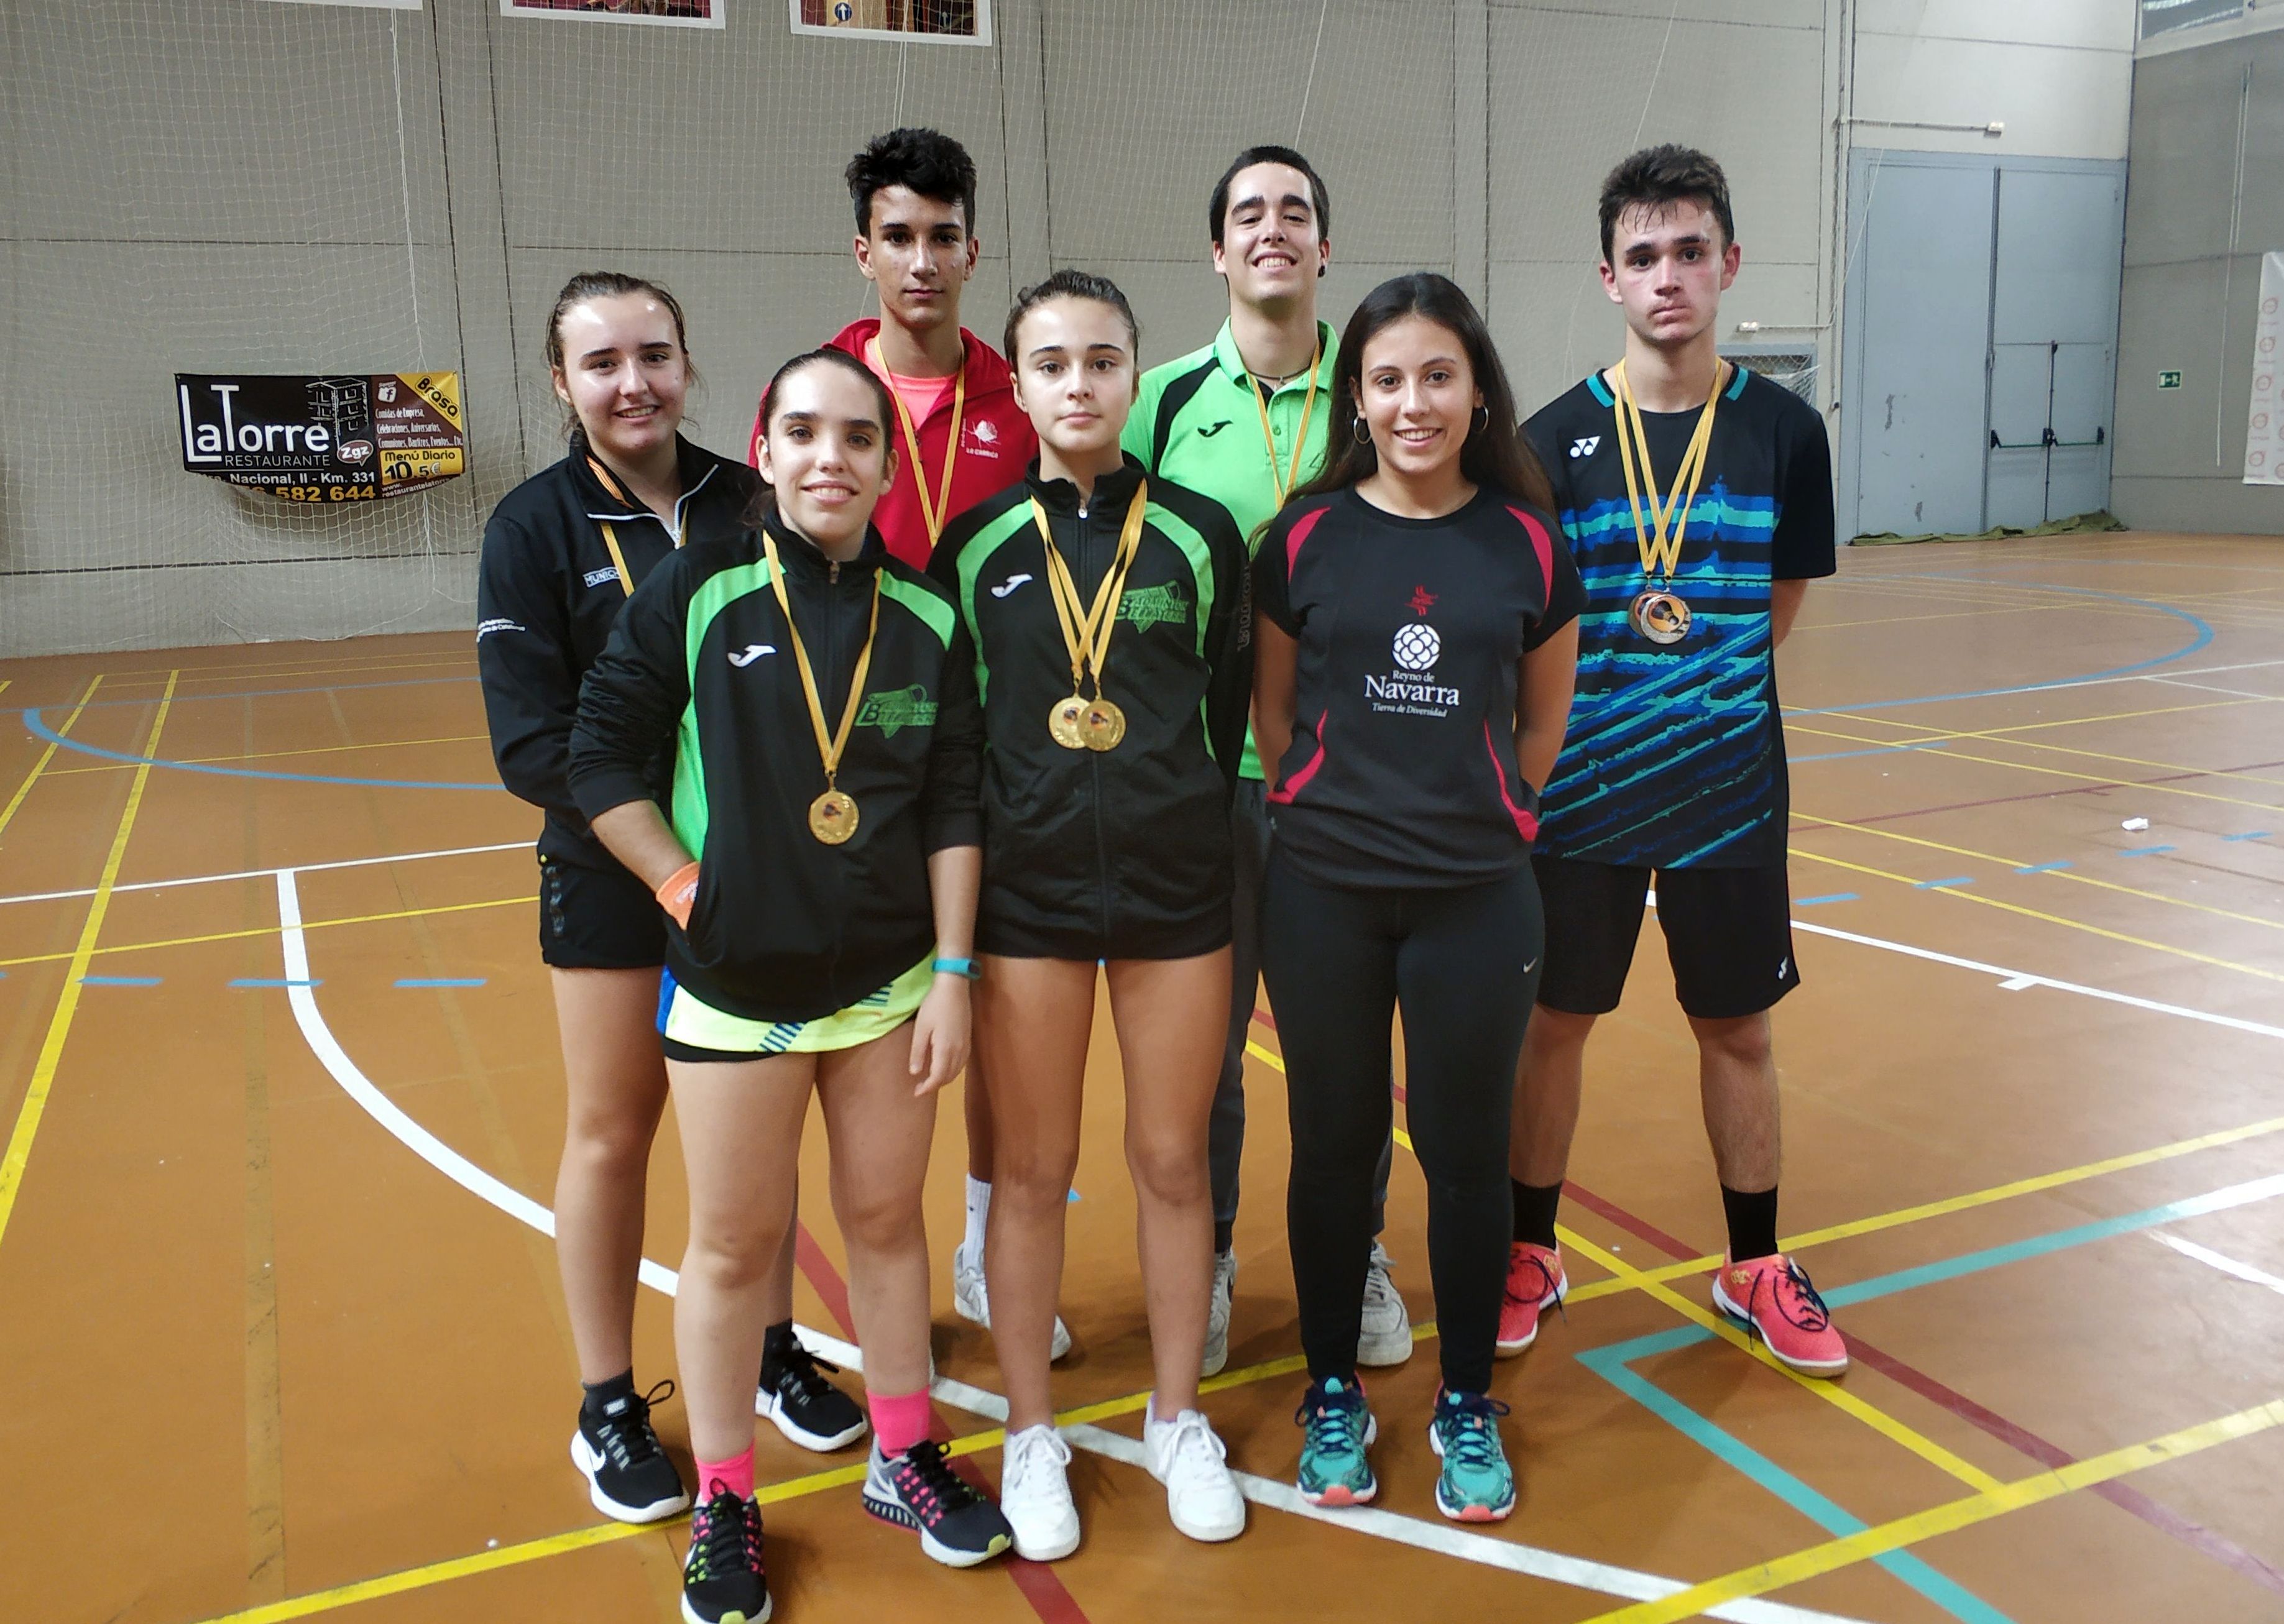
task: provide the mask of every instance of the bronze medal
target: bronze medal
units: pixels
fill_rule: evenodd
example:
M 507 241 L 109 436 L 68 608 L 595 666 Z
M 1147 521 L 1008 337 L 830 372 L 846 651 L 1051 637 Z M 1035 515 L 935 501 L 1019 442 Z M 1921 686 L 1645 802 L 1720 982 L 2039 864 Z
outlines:
M 858 808 L 851 796 L 836 789 L 829 789 L 813 800 L 809 810 L 809 826 L 815 838 L 822 843 L 836 846 L 847 842 L 856 831 L 859 822 Z
M 1051 708 L 1048 719 L 1048 730 L 1056 743 L 1068 749 L 1076 750 L 1088 747 L 1082 730 L 1082 718 L 1088 707 L 1088 703 L 1081 695 L 1074 694 L 1056 702 Z
M 1084 709 L 1078 720 L 1080 737 L 1085 747 L 1100 753 L 1115 749 L 1125 735 L 1127 724 L 1122 709 L 1115 703 L 1098 695 Z
M 1657 645 L 1671 645 L 1687 637 L 1692 625 L 1692 613 L 1686 602 L 1670 590 L 1654 588 L 1644 590 L 1634 598 L 1629 607 L 1629 619 L 1635 631 Z

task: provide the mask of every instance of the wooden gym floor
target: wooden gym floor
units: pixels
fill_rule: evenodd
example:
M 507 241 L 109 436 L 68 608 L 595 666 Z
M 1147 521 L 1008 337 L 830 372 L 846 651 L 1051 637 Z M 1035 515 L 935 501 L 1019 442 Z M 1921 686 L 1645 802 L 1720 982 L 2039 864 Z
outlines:
M 1232 1358 L 1207 1402 L 1259 1501 L 1240 1542 L 1202 1548 L 1173 1533 L 1135 1444 L 1148 1372 L 1110 1050 L 1099 1044 L 1063 1308 L 1078 1345 L 1062 1372 L 1088 1540 L 1068 1562 L 950 1573 L 857 1507 L 861 1459 L 805 1456 L 763 1428 L 760 1456 L 781 1619 L 1334 1619 L 2033 1620 L 2284 1618 L 2284 551 L 2270 540 L 2132 535 L 1847 551 L 1839 579 L 1816 587 L 1781 662 L 1794 770 L 1793 888 L 1805 986 L 1777 1015 L 1787 1103 L 1786 1230 L 1852 1339 L 1857 1364 L 1838 1385 L 1790 1379 L 1707 1314 L 1705 1273 L 1723 1234 L 1686 1038 L 1653 929 L 1622 1008 L 1596 1039 L 1566 1222 L 1575 1294 L 1529 1355 L 1498 1370 L 1523 1500 L 1510 1523 L 1466 1531 L 1435 1515 L 1423 1421 L 1435 1380 L 1433 1346 L 1374 1381 L 1382 1503 L 1365 1512 L 1304 1513 L 1289 1487 L 1301 1385 L 1283 1229 L 1283 1083 L 1273 1024 L 1258 1024 Z M 494 785 L 465 634 L 0 663 L 0 1615 L 65 1621 L 670 1620 L 683 1531 L 600 1523 L 565 1456 L 577 1389 L 544 1209 L 559 1140 L 559 1063 L 534 922 L 533 814 Z M 945 1255 L 959 1220 L 960 1113 L 948 1108 L 931 1180 L 943 1424 L 997 1476 L 991 1344 L 950 1314 Z M 841 1259 L 813 1128 L 799 1316 L 828 1337 L 848 1335 Z M 1431 1338 L 1418 1169 L 1400 1158 L 1388 1242 L 1424 1339 Z M 670 1126 L 655 1159 L 649 1257 L 679 1257 L 684 1198 Z M 670 1374 L 669 1268 L 653 1266 L 638 1315 L 638 1373 Z

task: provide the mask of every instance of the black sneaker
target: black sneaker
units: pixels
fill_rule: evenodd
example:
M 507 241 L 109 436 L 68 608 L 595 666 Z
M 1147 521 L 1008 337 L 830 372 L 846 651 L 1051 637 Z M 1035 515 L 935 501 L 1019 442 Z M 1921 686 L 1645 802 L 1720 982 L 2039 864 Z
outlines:
M 918 1530 L 925 1553 L 934 1560 L 955 1567 L 973 1566 L 1010 1548 L 1013 1534 L 997 1504 L 954 1474 L 936 1442 L 924 1440 L 899 1456 L 884 1457 L 876 1440 L 871 1452 L 863 1496 L 864 1510 L 882 1519 Z
M 778 1355 L 764 1358 L 755 1399 L 755 1415 L 770 1419 L 786 1438 L 803 1448 L 817 1452 L 834 1451 L 860 1439 L 869 1428 L 866 1416 L 856 1401 L 832 1384 L 822 1372 L 840 1373 L 840 1366 L 817 1359 L 795 1337 Z
M 674 1392 L 673 1383 L 667 1379 L 645 1394 L 630 1394 L 610 1401 L 600 1417 L 591 1417 L 583 1406 L 569 1448 L 574 1463 L 589 1480 L 591 1503 L 602 1514 L 624 1523 L 646 1524 L 674 1517 L 690 1507 L 690 1498 L 675 1466 L 664 1453 L 649 1420 L 650 1408 Z
M 711 1495 L 692 1517 L 690 1545 L 684 1565 L 681 1613 L 687 1624 L 762 1624 L 770 1617 L 773 1604 L 767 1584 L 763 1558 L 763 1524 L 755 1500 L 733 1495 L 716 1480 Z

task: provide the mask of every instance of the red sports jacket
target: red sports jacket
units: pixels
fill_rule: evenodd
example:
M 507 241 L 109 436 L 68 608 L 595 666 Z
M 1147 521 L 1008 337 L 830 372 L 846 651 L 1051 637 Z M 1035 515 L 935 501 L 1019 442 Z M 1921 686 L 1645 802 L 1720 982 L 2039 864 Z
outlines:
M 964 327 L 966 393 L 963 422 L 945 524 L 969 506 L 1022 479 L 1037 449 L 1035 430 L 1013 398 L 1010 369 L 995 350 Z M 913 467 L 899 426 L 887 426 L 900 458 L 896 477 L 872 519 L 893 556 L 925 569 L 932 551 L 915 483 L 922 472 Z M 932 499 L 941 487 L 952 408 L 952 395 L 947 393 L 936 409 L 916 427 Z M 876 317 L 852 323 L 829 343 L 861 360 L 881 324 Z M 766 396 L 759 406 L 748 451 L 748 463 L 757 467 L 766 419 Z

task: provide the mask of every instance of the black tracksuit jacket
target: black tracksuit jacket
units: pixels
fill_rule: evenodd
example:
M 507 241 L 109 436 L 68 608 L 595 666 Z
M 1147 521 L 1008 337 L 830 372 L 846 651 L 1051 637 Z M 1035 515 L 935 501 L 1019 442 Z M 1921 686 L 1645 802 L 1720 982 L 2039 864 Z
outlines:
M 829 734 L 837 729 L 865 635 L 876 574 L 882 594 L 869 674 L 836 783 L 858 803 L 859 826 L 845 845 L 825 846 L 810 834 L 807 814 L 826 784 L 788 629 L 773 589 L 759 530 L 691 544 L 662 563 L 637 590 L 585 679 L 570 743 L 569 788 L 587 818 L 634 800 L 658 800 L 681 842 L 702 865 L 688 929 L 669 925 L 666 967 L 701 1003 L 748 1019 L 815 1020 L 856 1003 L 928 956 L 935 941 L 927 859 L 934 850 L 978 843 L 976 782 L 982 736 L 972 652 L 946 590 L 889 554 L 872 529 L 857 558 L 835 565 L 780 519 L 770 519 L 794 615 L 814 668 Z M 670 790 L 659 795 L 651 765 L 662 751 L 672 759 Z
M 1030 501 L 1039 500 L 1085 609 L 1112 564 L 1141 467 L 1132 457 L 1098 481 L 1083 517 L 1072 483 L 1041 480 L 1036 462 L 1024 480 L 959 515 L 943 536 L 928 571 L 955 598 L 973 649 L 987 742 L 981 786 L 986 855 L 977 941 L 985 952 L 1071 958 L 1190 956 L 1228 942 L 1232 865 L 1229 809 L 1248 721 L 1251 666 L 1247 548 L 1221 504 L 1166 480 L 1149 479 L 1146 527 L 1115 615 L 1102 691 L 1127 716 L 1126 738 L 1108 753 L 1064 748 L 1047 731 L 1050 707 L 1073 691 L 1069 657 L 1059 625 Z
M 612 496 L 591 472 L 584 434 L 575 430 L 567 457 L 514 488 L 498 504 L 485 529 L 479 571 L 477 647 L 479 670 L 497 768 L 506 788 L 547 814 L 537 849 L 544 858 L 605 868 L 616 862 L 592 836 L 573 800 L 567 779 L 569 742 L 583 677 L 603 649 L 629 597 L 606 545 L 600 523 L 612 522 L 630 574 L 637 587 L 674 549 L 674 534 L 658 515 Z M 677 447 L 684 494 L 677 516 L 691 543 L 738 533 L 760 483 L 754 472 L 682 439 Z M 664 794 L 669 755 L 655 763 L 655 788 Z

